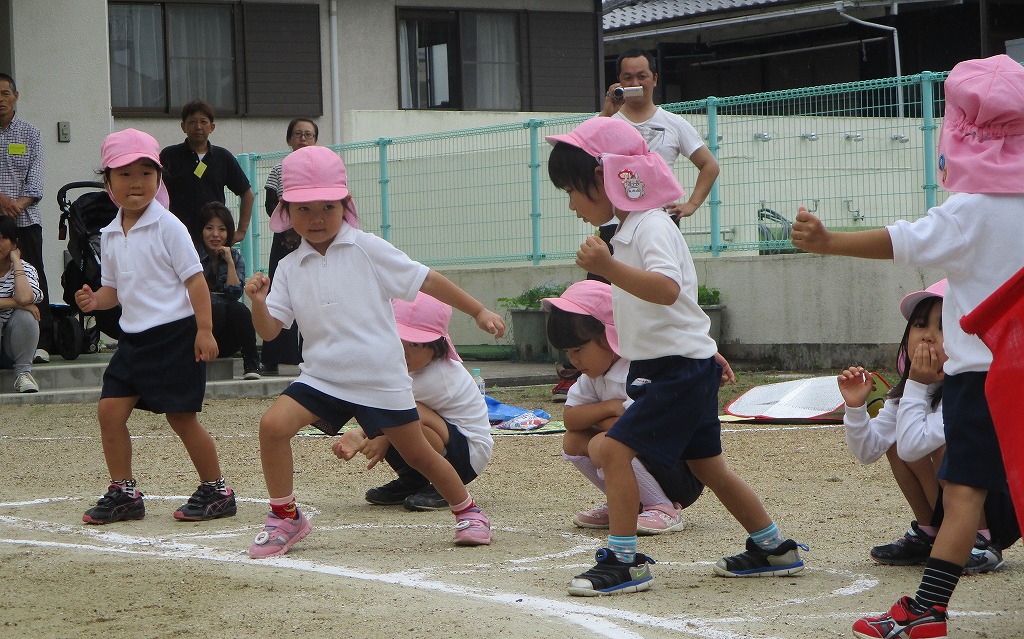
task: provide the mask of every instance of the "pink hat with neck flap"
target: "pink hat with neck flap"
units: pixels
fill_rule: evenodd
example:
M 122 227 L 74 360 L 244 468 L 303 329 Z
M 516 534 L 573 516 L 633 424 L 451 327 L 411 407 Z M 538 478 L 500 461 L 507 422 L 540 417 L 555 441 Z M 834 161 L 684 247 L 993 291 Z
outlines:
M 591 316 L 603 323 L 605 327 L 605 336 L 611 349 L 618 355 L 619 351 L 619 342 L 613 314 L 612 290 L 609 284 L 594 280 L 582 280 L 571 285 L 557 298 L 544 298 L 541 302 L 544 309 L 549 311 L 553 307 L 569 313 Z
M 349 195 L 347 184 L 347 170 L 342 160 L 336 153 L 325 147 L 319 146 L 310 146 L 298 149 L 285 157 L 282 163 L 282 198 L 271 215 L 269 226 L 274 233 L 282 233 L 293 227 L 284 203 L 323 201 L 341 201 Z M 344 212 L 344 219 L 351 227 L 358 228 L 358 219 L 354 202 L 350 201 Z
M 420 291 L 412 302 L 399 299 L 392 300 L 393 307 L 400 339 L 410 343 L 425 344 L 444 338 L 449 348 L 449 358 L 456 361 L 462 361 L 455 348 L 448 333 L 448 328 L 453 309 L 448 305 Z

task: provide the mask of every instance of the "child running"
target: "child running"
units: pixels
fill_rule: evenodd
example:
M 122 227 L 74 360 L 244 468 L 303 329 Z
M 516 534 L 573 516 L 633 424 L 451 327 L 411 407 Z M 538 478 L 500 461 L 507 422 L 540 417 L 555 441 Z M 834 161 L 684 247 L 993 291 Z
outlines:
M 412 389 L 424 435 L 434 449 L 445 457 L 455 469 L 464 484 L 468 484 L 482 473 L 492 458 L 493 442 L 486 403 L 471 375 L 465 368 L 447 332 L 452 312 L 451 307 L 424 293 L 418 293 L 412 303 L 397 299 L 392 302 L 408 371 L 412 379 Z M 382 486 L 367 490 L 365 497 L 368 502 L 378 505 L 403 505 L 409 511 L 447 510 L 451 506 L 421 474 L 408 465 L 385 435 L 369 440 L 361 427 L 345 432 L 332 448 L 337 457 L 348 461 L 360 452 L 369 460 L 368 469 L 373 468 L 382 458 L 396 472 L 397 478 Z
M 588 237 L 577 252 L 577 265 L 608 280 L 612 285 L 615 325 L 620 328 L 619 351 L 630 362 L 627 395 L 634 401 L 605 434 L 600 448 L 608 499 L 609 528 L 608 547 L 597 551 L 597 565 L 570 581 L 569 594 L 588 596 L 634 592 L 649 589 L 653 577 L 648 564 L 654 561 L 637 551 L 637 517 L 641 502 L 631 460 L 639 454 L 647 461 L 671 468 L 682 458 L 749 534 L 745 553 L 720 559 L 713 568 L 718 575 L 733 577 L 788 575 L 803 569 L 796 542 L 783 536 L 755 492 L 727 466 L 722 455 L 717 393 L 723 370 L 716 360 L 716 345 L 709 335 L 710 321 L 696 302 L 697 280 L 693 262 L 682 236 L 662 207 L 679 199 L 684 192 L 661 157 L 649 151 L 641 136 L 631 125 L 619 119 L 594 117 L 567 134 L 546 137 L 553 146 L 547 169 L 554 185 L 568 193 L 570 209 L 585 221 L 599 227 L 615 217 L 621 222 L 611 241 L 616 250 L 613 258 L 606 243 L 596 236 Z
M 939 477 L 946 481 L 943 491 L 944 515 L 916 594 L 900 598 L 886 614 L 862 618 L 853 625 L 854 635 L 861 638 L 926 639 L 947 637 L 947 607 L 973 548 L 987 491 L 1006 485 L 1006 475 L 984 388 L 993 355 L 980 339 L 963 332 L 958 320 L 976 307 L 1024 265 L 1024 100 L 1024 68 L 1009 56 L 1001 55 L 958 63 L 944 82 L 945 112 L 938 144 L 938 166 L 944 188 L 955 193 L 915 222 L 899 221 L 885 228 L 853 232 L 832 232 L 802 206 L 791 231 L 794 245 L 809 252 L 891 260 L 898 265 L 944 269 L 948 278 L 942 311 L 946 360 L 944 365 L 943 408 L 946 450 Z
M 332 436 L 353 416 L 370 439 L 384 435 L 405 461 L 428 480 L 449 503 L 456 519 L 455 545 L 482 545 L 491 543 L 490 521 L 474 502 L 452 464 L 436 451 L 425 437 L 419 419 L 393 311 L 391 299 L 413 300 L 419 290 L 468 314 L 484 330 L 500 338 L 506 329 L 503 320 L 440 274 L 413 260 L 384 240 L 359 230 L 356 209 L 346 183 L 346 168 L 336 153 L 324 147 L 312 146 L 296 150 L 282 162 L 283 197 L 271 217 L 271 230 L 282 233 L 292 226 L 302 239 L 301 246 L 280 261 L 272 290 L 268 276 L 258 272 L 248 279 L 245 292 L 252 302 L 254 327 L 265 341 L 275 338 L 284 327 L 297 323 L 305 339 L 299 378 L 284 390 L 260 421 L 260 454 L 271 507 L 263 529 L 249 549 L 250 557 L 261 558 L 282 555 L 312 530 L 309 521 L 297 508 L 293 488 L 293 459 L 290 441 L 302 427 L 312 423 Z
M 543 298 L 542 304 L 547 313 L 547 334 L 552 346 L 566 352 L 570 362 L 582 374 L 568 391 L 563 418 L 567 430 L 563 438 L 563 457 L 602 492 L 606 493 L 601 451 L 606 433 L 633 402 L 625 392 L 630 361 L 619 356 L 618 335 L 613 316 L 611 285 L 595 280 L 583 280 L 568 287 L 559 298 Z M 683 528 L 681 510 L 696 501 L 704 487 L 683 460 L 669 468 L 653 463 L 646 463 L 638 456 L 632 460 L 642 511 L 637 518 L 637 534 L 654 535 L 677 531 Z M 608 507 L 606 503 L 574 515 L 573 521 L 578 527 L 604 529 L 609 527 Z
M 101 230 L 102 286 L 94 292 L 87 284 L 74 294 L 77 305 L 85 313 L 121 306 L 120 326 L 123 331 L 116 351 L 104 374 L 98 413 L 104 455 L 111 480 L 105 495 L 82 516 L 87 524 L 105 524 L 145 517 L 144 499 L 132 469 L 132 445 L 126 421 L 136 407 L 165 415 L 168 423 L 183 443 L 202 483 L 186 503 L 173 513 L 177 520 L 197 522 L 236 514 L 235 495 L 222 476 L 214 441 L 198 420 L 205 394 L 206 362 L 218 357 L 218 347 L 212 332 L 210 293 L 198 255 L 185 226 L 163 206 L 159 146 L 151 135 L 129 128 L 107 136 L 101 148 L 103 181 L 112 201 L 120 207 L 113 221 Z

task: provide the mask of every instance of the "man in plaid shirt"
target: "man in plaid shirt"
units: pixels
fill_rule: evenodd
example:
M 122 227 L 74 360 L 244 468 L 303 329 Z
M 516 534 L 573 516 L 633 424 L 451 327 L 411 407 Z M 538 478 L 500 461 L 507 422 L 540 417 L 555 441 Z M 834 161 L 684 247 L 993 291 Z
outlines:
M 43 266 L 42 237 L 42 226 L 38 203 L 43 195 L 44 179 L 43 149 L 39 129 L 16 116 L 15 109 L 19 96 L 14 79 L 9 75 L 0 72 L 0 214 L 14 218 L 18 227 L 18 241 L 23 259 L 36 268 L 43 299 L 38 306 L 40 313 L 40 337 L 35 362 L 49 361 L 48 351 L 52 349 L 52 322 L 49 304 L 47 284 Z

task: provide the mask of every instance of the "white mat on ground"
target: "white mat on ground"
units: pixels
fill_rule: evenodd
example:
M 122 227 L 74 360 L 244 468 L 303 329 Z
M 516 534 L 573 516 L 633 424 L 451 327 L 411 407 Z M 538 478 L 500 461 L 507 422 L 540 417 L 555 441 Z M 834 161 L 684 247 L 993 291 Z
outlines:
M 731 402 L 726 409 L 726 414 L 733 417 L 729 421 L 743 420 L 788 422 L 799 421 L 824 422 L 841 422 L 844 414 L 845 402 L 840 392 L 836 376 L 825 376 L 792 380 L 754 387 Z M 868 411 L 875 415 L 884 401 L 884 395 L 890 385 L 877 374 L 872 373 L 876 387 L 868 399 Z

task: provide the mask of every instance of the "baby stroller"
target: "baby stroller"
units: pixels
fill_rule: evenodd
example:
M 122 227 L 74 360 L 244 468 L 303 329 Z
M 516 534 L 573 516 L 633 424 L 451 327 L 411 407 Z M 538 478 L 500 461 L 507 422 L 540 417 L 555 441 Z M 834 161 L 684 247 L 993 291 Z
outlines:
M 59 352 L 64 359 L 73 360 L 81 353 L 97 353 L 101 332 L 116 340 L 122 335 L 119 323 L 121 307 L 89 313 L 81 313 L 73 296 L 86 283 L 95 291 L 101 286 L 100 230 L 113 220 L 118 210 L 100 182 L 82 181 L 67 184 L 58 189 L 57 199 L 61 212 L 59 224 L 59 240 L 67 240 L 67 247 L 64 253 L 64 269 L 61 276 L 64 302 L 69 306 L 53 306 L 54 340 Z M 91 189 L 72 200 L 68 192 L 77 189 Z

